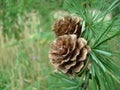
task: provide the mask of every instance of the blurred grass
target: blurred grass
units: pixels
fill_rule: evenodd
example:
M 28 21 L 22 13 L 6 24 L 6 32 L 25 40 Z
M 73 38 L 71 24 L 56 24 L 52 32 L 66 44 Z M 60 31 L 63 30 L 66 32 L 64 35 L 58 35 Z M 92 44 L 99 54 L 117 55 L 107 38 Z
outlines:
M 13 0 L 0 0 L 0 90 L 56 90 L 56 88 L 52 89 L 52 85 L 59 81 L 55 80 L 57 79 L 51 77 L 50 75 L 53 71 L 53 67 L 50 64 L 48 57 L 48 52 L 51 41 L 54 39 L 52 28 L 51 29 L 54 19 L 65 13 L 62 9 L 63 1 L 65 0 Z M 57 90 L 62 90 L 61 88 L 57 88 Z
M 34 85 L 35 82 L 38 81 L 40 82 L 38 84 L 42 83 L 46 83 L 45 78 L 47 78 L 47 77 L 51 71 L 51 67 L 49 64 L 48 55 L 47 53 L 50 41 L 46 38 L 48 38 L 53 35 L 49 35 L 46 37 L 41 37 L 39 32 L 40 39 L 34 40 L 33 36 L 32 38 L 30 37 L 34 35 L 35 34 L 30 34 L 29 29 L 22 32 L 27 36 L 23 39 L 19 41 L 15 41 L 14 39 L 9 42 L 9 41 L 6 43 L 3 42 L 1 47 L 0 48 L 0 76 L 1 80 L 0 81 L 0 85 L 1 89 L 0 90 L 22 90 L 29 87 L 31 86 L 31 89 L 28 90 L 32 90 L 33 87 L 36 88 L 38 88 L 38 90 L 47 90 L 45 89 L 39 89 L 48 86 L 42 85 L 34 86 L 32 87 L 32 83 Z M 42 33 L 45 35 L 46 35 L 46 33 Z M 28 34 L 30 35 L 27 35 Z M 31 38 L 28 38 L 29 37 Z
M 26 0 L 28 1 L 20 0 L 15 0 L 17 1 L 11 0 L 0 0 L 0 28 L 0 90 L 55 90 L 51 88 L 52 83 L 55 83 L 56 80 L 54 78 L 50 77 L 50 75 L 53 71 L 48 58 L 48 50 L 51 42 L 54 38 L 53 33 L 51 27 L 53 22 L 55 18 L 54 16 L 57 10 L 61 10 L 63 0 L 33 0 Z

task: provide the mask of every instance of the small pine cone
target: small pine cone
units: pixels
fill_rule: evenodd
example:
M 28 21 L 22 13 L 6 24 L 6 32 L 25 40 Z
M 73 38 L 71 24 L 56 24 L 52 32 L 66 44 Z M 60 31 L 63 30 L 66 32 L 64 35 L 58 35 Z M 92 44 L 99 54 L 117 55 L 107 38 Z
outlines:
M 77 36 L 78 38 L 81 32 L 82 26 L 80 25 L 82 20 L 82 19 L 76 17 L 76 19 L 74 16 L 74 18 L 70 16 L 66 16 L 62 19 L 60 19 L 55 22 L 53 26 L 53 29 L 57 37 L 58 36 L 59 36 L 67 34 L 76 34 Z
M 87 45 L 87 41 L 83 38 L 77 38 L 77 36 L 73 34 L 68 34 L 70 35 L 65 35 L 57 37 L 56 41 L 55 39 L 54 41 L 51 45 L 51 47 L 49 53 L 49 57 L 51 62 L 55 67 L 58 70 L 62 71 L 62 72 L 67 74 L 70 75 L 74 75 L 72 74 L 80 72 L 85 65 L 87 60 L 87 57 L 89 53 L 91 50 L 89 46 Z

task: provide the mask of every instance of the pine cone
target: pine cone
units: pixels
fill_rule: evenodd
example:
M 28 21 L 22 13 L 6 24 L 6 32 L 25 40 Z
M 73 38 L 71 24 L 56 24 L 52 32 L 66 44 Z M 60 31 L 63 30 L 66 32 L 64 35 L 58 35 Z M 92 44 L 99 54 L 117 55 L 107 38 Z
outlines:
M 49 52 L 49 57 L 52 64 L 54 65 L 56 69 L 62 71 L 62 72 L 67 74 L 72 75 L 75 73 L 76 73 L 80 72 L 83 67 L 85 66 L 87 59 L 87 57 L 89 53 L 91 50 L 89 46 L 87 45 L 87 41 L 83 38 L 77 38 L 77 36 L 73 34 L 69 34 L 71 35 L 65 35 L 57 37 L 56 41 L 55 39 L 54 41 L 51 45 L 51 48 Z
M 59 36 L 67 34 L 76 34 L 78 38 L 79 36 L 80 35 L 82 26 L 80 25 L 82 20 L 76 17 L 77 18 L 73 18 L 70 16 L 66 16 L 62 19 L 60 19 L 55 22 L 53 26 L 53 29 L 57 37 L 58 36 Z

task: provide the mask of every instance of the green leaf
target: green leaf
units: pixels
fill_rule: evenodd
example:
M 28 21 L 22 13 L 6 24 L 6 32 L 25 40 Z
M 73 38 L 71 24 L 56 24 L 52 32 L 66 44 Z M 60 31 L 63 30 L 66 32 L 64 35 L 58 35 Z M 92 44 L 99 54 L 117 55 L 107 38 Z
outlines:
M 104 30 L 100 32 L 100 34 L 96 40 L 94 47 L 95 49 L 97 47 L 99 42 L 108 34 L 113 26 L 114 21 L 112 22 L 111 22 L 109 26 Z
M 96 71 L 95 70 L 96 74 L 95 72 L 96 76 L 96 77 L 98 81 L 100 86 L 100 90 L 107 90 L 107 86 L 105 80 L 104 82 L 104 77 L 101 71 L 97 65 L 95 65 Z
M 90 54 L 90 55 L 92 59 L 92 61 L 93 61 L 97 64 L 98 64 L 99 67 L 105 72 L 106 72 L 106 68 L 105 67 L 101 62 L 92 51 Z
M 110 72 L 112 72 L 112 74 L 118 76 L 116 77 L 120 76 L 120 68 L 115 62 L 112 58 L 108 57 L 104 57 L 101 55 L 97 55 L 98 57 L 104 65 L 108 70 Z M 117 71 L 116 72 L 116 70 L 117 70 Z
M 105 1 L 104 0 L 101 0 L 101 3 L 99 4 L 100 6 L 98 6 L 98 9 L 103 10 L 103 12 L 100 11 L 96 11 L 96 14 L 95 15 L 97 16 L 94 18 L 94 21 L 98 21 L 98 19 L 101 19 L 101 18 L 104 19 L 105 17 L 109 12 L 116 8 L 116 7 L 119 6 L 120 3 L 118 1 L 118 0 L 115 0 L 108 8 L 105 8 Z M 105 9 L 104 8 L 105 8 Z M 97 14 L 97 15 L 96 15 Z
M 92 86 L 91 84 L 91 90 L 97 90 L 97 83 L 95 78 L 93 76 L 92 78 L 92 83 L 91 81 Z
M 115 64 L 114 60 L 111 59 L 113 58 L 105 57 L 101 56 L 103 55 L 98 55 L 98 57 L 104 65 L 105 66 L 107 70 L 109 75 L 119 84 L 120 84 L 119 78 L 120 74 L 120 67 L 116 64 Z
M 115 37 L 119 36 L 120 35 L 120 31 L 117 32 L 104 40 L 98 43 L 98 45 L 95 45 L 97 46 L 93 48 L 95 48 L 99 46 L 102 44 L 103 44 L 108 41 L 114 38 Z
M 106 90 L 116 90 L 114 86 L 115 86 L 114 82 L 111 76 L 108 75 L 110 74 L 103 73 L 107 84 L 108 84 L 108 89 Z M 112 87 L 111 88 L 111 86 L 112 86 Z
M 52 74 L 52 76 L 57 78 L 62 82 L 59 83 L 55 83 L 57 84 L 52 86 L 56 87 L 60 87 L 61 86 L 65 88 L 65 90 L 72 90 L 73 89 L 77 90 L 82 87 L 79 86 L 82 84 L 82 78 L 77 79 L 76 77 L 72 78 L 60 72 L 59 72 L 57 73 Z
M 107 56 L 112 56 L 112 53 L 105 51 L 97 49 L 93 49 L 93 51 L 94 51 Z

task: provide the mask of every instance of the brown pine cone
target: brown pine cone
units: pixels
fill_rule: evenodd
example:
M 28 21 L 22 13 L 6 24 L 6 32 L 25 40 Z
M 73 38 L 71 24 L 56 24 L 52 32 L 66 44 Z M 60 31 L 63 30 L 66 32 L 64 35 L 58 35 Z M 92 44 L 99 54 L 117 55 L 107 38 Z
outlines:
M 72 75 L 75 73 L 76 73 L 80 72 L 83 67 L 85 66 L 87 59 L 87 57 L 89 53 L 91 50 L 89 46 L 87 45 L 87 41 L 83 38 L 77 38 L 77 36 L 73 34 L 69 34 L 71 35 L 65 35 L 57 37 L 57 39 L 53 41 L 53 44 L 52 42 L 51 47 L 49 53 L 49 57 L 51 62 L 55 67 L 58 70 L 62 71 L 62 72 L 67 74 Z
M 76 19 L 74 16 L 74 18 L 70 16 L 66 16 L 62 19 L 60 19 L 55 22 L 53 26 L 53 29 L 57 37 L 58 36 L 59 36 L 67 34 L 76 34 L 77 36 L 78 37 L 79 37 L 81 32 L 82 26 L 80 25 L 82 20 L 81 19 L 76 17 Z

